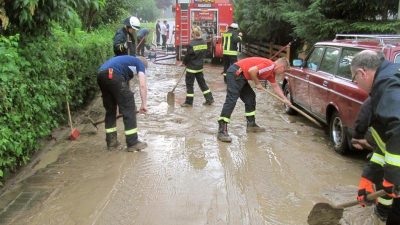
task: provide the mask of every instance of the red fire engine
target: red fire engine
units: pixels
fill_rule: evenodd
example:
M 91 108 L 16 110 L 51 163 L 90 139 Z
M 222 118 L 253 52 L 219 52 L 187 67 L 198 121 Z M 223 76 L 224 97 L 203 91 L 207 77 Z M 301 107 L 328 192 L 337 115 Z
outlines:
M 203 35 L 203 39 L 207 42 L 209 53 L 209 57 L 213 59 L 216 58 L 222 58 L 222 33 L 226 31 L 228 27 L 233 21 L 233 5 L 232 0 L 176 0 L 176 5 L 174 6 L 175 16 L 175 47 L 177 55 L 177 59 L 180 60 L 185 53 L 186 48 L 191 39 L 191 27 L 196 25 L 201 27 Z

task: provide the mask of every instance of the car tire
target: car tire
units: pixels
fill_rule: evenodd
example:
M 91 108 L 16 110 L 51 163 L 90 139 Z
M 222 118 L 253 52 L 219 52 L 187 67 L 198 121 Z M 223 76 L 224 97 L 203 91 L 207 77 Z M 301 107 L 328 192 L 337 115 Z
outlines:
M 349 138 L 346 129 L 343 125 L 342 119 L 340 118 L 339 113 L 335 111 L 332 115 L 330 119 L 329 130 L 330 137 L 335 151 L 341 154 L 345 154 L 349 152 Z
M 293 104 L 294 104 L 292 100 L 290 91 L 289 86 L 289 84 L 286 84 L 284 87 L 284 95 L 289 99 L 293 106 Z M 289 115 L 295 115 L 297 113 L 294 109 L 290 107 L 285 104 L 284 105 L 285 109 L 285 113 L 287 113 Z

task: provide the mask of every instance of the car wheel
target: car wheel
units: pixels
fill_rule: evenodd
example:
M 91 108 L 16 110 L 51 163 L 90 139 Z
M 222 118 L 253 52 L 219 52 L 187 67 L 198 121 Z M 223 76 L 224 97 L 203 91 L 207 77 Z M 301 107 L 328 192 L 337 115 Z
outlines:
M 349 151 L 348 140 L 347 132 L 346 131 L 338 112 L 334 112 L 331 117 L 330 122 L 329 130 L 331 141 L 332 139 L 333 146 L 335 151 L 341 154 L 345 154 Z
M 292 100 L 290 91 L 289 86 L 287 83 L 284 87 L 284 94 L 291 102 L 293 106 L 293 102 Z M 285 111 L 286 113 L 290 115 L 295 115 L 297 113 L 294 109 L 290 107 L 285 104 L 284 103 Z

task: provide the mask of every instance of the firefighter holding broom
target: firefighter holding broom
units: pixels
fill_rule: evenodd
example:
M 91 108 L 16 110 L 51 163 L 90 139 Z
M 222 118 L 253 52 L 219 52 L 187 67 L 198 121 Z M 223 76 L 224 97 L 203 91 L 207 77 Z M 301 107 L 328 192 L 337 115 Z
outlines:
M 104 63 L 98 70 L 97 81 L 102 93 L 103 105 L 106 111 L 105 122 L 106 140 L 107 146 L 109 150 L 120 149 L 120 144 L 117 138 L 116 115 L 117 117 L 117 105 L 119 108 L 119 112 L 123 115 L 123 119 L 125 130 L 125 134 L 127 147 L 126 150 L 130 152 L 135 151 L 140 151 L 148 146 L 145 142 L 139 141 L 138 136 L 138 131 L 136 117 L 136 109 L 134 95 L 129 86 L 129 82 L 136 73 L 138 77 L 141 100 L 141 106 L 138 113 L 147 113 L 147 83 L 145 73 L 145 67 L 147 67 L 147 62 L 145 58 L 141 57 L 137 57 L 126 55 L 113 57 Z
M 260 127 L 255 123 L 256 97 L 255 93 L 248 82 L 248 80 L 253 80 L 257 89 L 261 91 L 266 91 L 259 80 L 268 80 L 276 94 L 288 105 L 291 106 L 291 102 L 287 99 L 278 83 L 276 81 L 276 76 L 282 74 L 287 70 L 288 70 L 290 65 L 286 58 L 281 58 L 275 61 L 274 62 L 268 59 L 260 57 L 250 57 L 238 61 L 228 68 L 226 77 L 227 79 L 227 92 L 225 102 L 223 106 L 222 111 L 218 119 L 219 127 L 217 139 L 223 142 L 231 142 L 232 140 L 228 133 L 227 125 L 230 121 L 230 117 L 235 107 L 236 103 L 239 97 L 244 102 L 245 106 L 245 114 L 247 121 L 247 125 L 246 132 L 264 132 L 265 128 Z

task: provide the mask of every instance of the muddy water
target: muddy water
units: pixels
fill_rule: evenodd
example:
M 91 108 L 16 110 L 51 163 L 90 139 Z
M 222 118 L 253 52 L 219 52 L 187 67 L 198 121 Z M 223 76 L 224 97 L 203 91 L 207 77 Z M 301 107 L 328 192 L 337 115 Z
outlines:
M 149 114 L 138 116 L 139 137 L 150 145 L 145 151 L 134 153 L 120 151 L 110 152 L 105 150 L 104 129 L 101 125 L 97 133 L 91 134 L 96 130 L 89 124 L 81 124 L 78 128 L 83 132 L 78 140 L 73 142 L 60 140 L 50 148 L 48 157 L 54 159 L 52 152 L 61 152 L 57 160 L 46 160 L 52 162 L 45 167 L 41 166 L 32 177 L 44 177 L 35 183 L 37 190 L 46 190 L 46 198 L 28 207 L 9 220 L 11 224 L 66 224 L 111 225 L 148 224 L 154 225 L 245 224 L 300 225 L 306 224 L 308 214 L 315 202 L 326 201 L 336 203 L 353 200 L 362 166 L 365 162 L 364 155 L 342 156 L 334 153 L 323 130 L 316 128 L 304 118 L 299 116 L 289 117 L 283 113 L 283 106 L 266 93 L 257 93 L 257 123 L 267 129 L 266 133 L 247 134 L 245 129 L 244 104 L 239 101 L 232 116 L 229 131 L 233 139 L 230 144 L 217 141 L 217 120 L 225 98 L 225 86 L 220 74 L 222 67 L 209 65 L 205 70 L 206 78 L 216 101 L 213 106 L 202 106 L 204 99 L 196 83 L 194 108 L 179 108 L 185 97 L 184 81 L 175 90 L 176 107 L 169 107 L 166 101 L 167 92 L 171 90 L 183 69 L 172 66 L 151 64 L 148 73 L 149 94 L 148 99 Z M 364 224 L 365 221 L 354 221 L 362 213 L 369 215 L 365 210 L 356 207 L 346 212 L 342 224 Z M 12 193 L 32 188 L 33 181 L 21 181 L 4 193 L 1 197 L 11 199 Z M 98 97 L 89 110 L 103 112 L 101 101 Z M 118 124 L 119 140 L 123 142 L 123 125 L 120 119 Z M 137 105 L 140 99 L 137 92 Z

